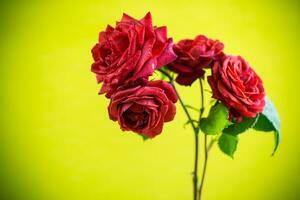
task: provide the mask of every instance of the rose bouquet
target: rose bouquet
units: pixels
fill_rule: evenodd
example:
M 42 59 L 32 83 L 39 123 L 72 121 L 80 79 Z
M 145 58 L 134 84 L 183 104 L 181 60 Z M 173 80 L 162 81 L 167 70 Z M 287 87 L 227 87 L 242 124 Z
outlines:
M 152 24 L 151 14 L 147 13 L 140 21 L 124 13 L 121 20 L 113 27 L 108 25 L 105 31 L 100 32 L 98 42 L 92 49 L 94 62 L 91 69 L 96 75 L 97 82 L 102 84 L 99 94 L 104 94 L 111 100 L 108 109 L 109 119 L 118 122 L 122 131 L 132 131 L 143 137 L 144 140 L 155 137 L 162 132 L 164 123 L 174 120 L 176 112 L 176 104 L 178 100 L 188 119 L 185 123 L 190 125 L 195 137 L 195 158 L 193 174 L 193 200 L 201 199 L 206 172 L 208 154 L 211 147 L 217 142 L 220 150 L 232 158 L 237 147 L 239 135 L 251 128 L 259 131 L 274 132 L 275 142 L 274 155 L 280 140 L 280 124 L 278 115 L 274 106 L 266 96 L 262 81 L 244 58 L 240 56 L 229 55 L 224 52 L 224 44 L 218 40 L 210 39 L 203 35 L 199 35 L 192 39 L 184 39 L 173 45 L 173 39 L 167 37 L 167 27 L 157 27 Z M 201 100 L 199 109 L 186 104 L 176 89 L 177 85 L 189 86 L 199 81 Z M 203 135 L 205 154 L 203 162 L 203 169 L 200 181 L 198 172 L 199 137 Z M 212 100 L 207 116 L 204 116 L 204 100 L 205 96 L 203 84 L 206 79 L 211 89 L 210 96 Z M 162 73 L 161 80 L 148 80 L 156 72 Z M 190 113 L 191 109 L 199 112 L 199 116 L 195 120 Z

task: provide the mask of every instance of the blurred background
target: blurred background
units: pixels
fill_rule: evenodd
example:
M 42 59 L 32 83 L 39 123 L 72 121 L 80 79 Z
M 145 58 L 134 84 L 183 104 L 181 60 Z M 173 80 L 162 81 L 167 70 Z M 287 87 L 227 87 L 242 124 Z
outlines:
M 192 38 L 199 33 L 225 42 L 225 53 L 243 55 L 262 78 L 268 95 L 274 102 L 280 114 L 282 122 L 282 142 L 275 156 L 271 157 L 273 146 L 273 137 L 271 133 L 248 132 L 240 136 L 238 149 L 233 160 L 221 153 L 216 145 L 212 150 L 209 158 L 207 178 L 203 196 L 203 200 L 300 200 L 300 160 L 299 105 L 299 76 L 300 70 L 297 59 L 300 58 L 299 47 L 300 5 L 298 1 L 261 1 L 257 0 L 249 1 L 226 0 L 208 1 L 197 0 L 173 1 L 110 0 L 84 1 L 19 1 L 13 0 L 0 3 L 0 139 L 0 200 L 114 200 L 118 199 L 143 200 L 192 200 L 192 187 L 191 174 L 193 166 L 194 146 L 193 135 L 190 127 L 182 128 L 186 118 L 179 104 L 175 121 L 166 124 L 163 133 L 154 139 L 145 142 L 138 136 L 130 132 L 122 132 L 116 123 L 109 120 L 107 112 L 108 100 L 103 96 L 96 95 L 99 89 L 94 76 L 90 71 L 92 60 L 90 49 L 97 42 L 99 32 L 109 24 L 114 25 L 124 12 L 137 18 L 142 18 L 147 11 L 151 11 L 154 25 L 168 25 L 168 35 L 173 37 L 175 41 L 184 38 Z M 197 107 L 199 103 L 198 85 L 179 89 L 189 103 Z

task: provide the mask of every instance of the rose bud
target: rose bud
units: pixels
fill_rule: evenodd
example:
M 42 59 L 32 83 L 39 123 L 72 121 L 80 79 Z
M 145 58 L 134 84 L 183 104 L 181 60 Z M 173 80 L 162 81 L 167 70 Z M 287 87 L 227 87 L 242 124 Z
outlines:
M 152 138 L 161 133 L 163 128 L 164 122 L 172 121 L 176 113 L 176 109 L 175 104 L 178 99 L 173 87 L 168 83 L 164 81 L 160 80 L 158 81 L 150 81 L 144 86 L 140 85 L 132 88 L 128 88 L 123 90 L 119 90 L 111 96 L 111 100 L 108 109 L 110 119 L 114 121 L 118 121 L 120 126 L 123 131 L 132 131 L 142 135 L 147 138 Z
M 212 75 L 208 77 L 208 81 L 213 93 L 213 98 L 220 100 L 221 102 L 229 108 L 230 115 L 230 119 L 238 122 L 242 121 L 243 117 L 247 117 L 254 118 L 258 113 L 262 112 L 265 105 L 265 93 L 262 81 L 256 73 L 242 57 L 238 56 L 226 56 L 221 60 L 214 63 L 212 67 Z
M 117 23 L 115 28 L 108 25 L 105 31 L 99 33 L 99 42 L 92 48 L 92 53 L 94 60 L 91 70 L 96 74 L 97 82 L 99 83 L 103 82 L 100 94 L 106 93 L 106 97 L 110 97 L 115 90 L 121 85 L 126 84 L 131 84 L 140 79 L 148 79 L 148 76 L 153 74 L 154 70 L 173 61 L 176 57 L 172 48 L 173 45 L 172 38 L 167 38 L 167 31 L 166 27 L 154 27 L 152 24 L 152 18 L 150 13 L 147 13 L 143 19 L 137 20 L 125 14 L 124 13 L 121 21 Z
M 224 47 L 223 43 L 219 42 L 218 40 L 214 40 L 210 39 L 203 35 L 199 35 L 193 40 L 188 39 L 182 40 L 175 44 L 173 48 L 178 57 L 176 60 L 168 65 L 168 68 L 178 74 L 177 79 L 176 77 L 176 82 L 181 85 L 190 85 L 197 79 L 203 76 L 205 72 L 203 69 L 208 67 L 211 65 L 212 61 L 222 56 L 223 52 L 222 51 Z

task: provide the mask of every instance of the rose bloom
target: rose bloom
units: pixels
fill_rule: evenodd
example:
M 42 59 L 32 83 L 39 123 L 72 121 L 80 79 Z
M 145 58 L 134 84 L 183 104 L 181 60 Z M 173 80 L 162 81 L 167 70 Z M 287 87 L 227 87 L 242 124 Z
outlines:
M 224 55 L 222 51 L 224 47 L 223 43 L 219 42 L 218 40 L 214 40 L 210 39 L 203 35 L 199 35 L 193 40 L 188 39 L 182 40 L 175 44 L 173 48 L 178 57 L 175 61 L 168 65 L 169 69 L 179 74 L 176 79 L 176 83 L 183 85 L 190 85 L 198 78 L 203 76 L 205 72 L 204 72 L 203 68 L 209 67 L 213 60 L 214 60 Z
M 164 122 L 172 121 L 176 113 L 176 109 L 175 104 L 178 99 L 173 87 L 168 83 L 164 81 L 161 80 L 157 81 L 150 81 L 144 86 L 139 85 L 135 87 L 119 90 L 111 96 L 110 104 L 108 108 L 110 120 L 117 121 L 123 131 L 132 131 L 144 136 L 148 138 L 152 138 L 161 133 L 163 128 Z
M 212 68 L 212 75 L 208 77 L 208 81 L 212 89 L 213 94 L 213 98 L 220 100 L 224 104 L 229 108 L 230 118 L 237 121 L 237 122 L 241 122 L 243 117 L 247 117 L 254 118 L 258 113 L 262 112 L 265 105 L 265 99 L 264 101 L 265 93 L 262 81 L 258 75 L 255 72 L 243 58 L 239 56 L 226 56 L 221 60 L 215 62 Z
M 173 46 L 171 38 L 167 38 L 167 31 L 166 27 L 153 27 L 151 14 L 147 13 L 143 19 L 137 20 L 125 14 L 124 13 L 121 21 L 117 23 L 115 28 L 108 25 L 105 31 L 100 32 L 98 43 L 93 47 L 92 52 L 94 62 L 91 69 L 96 75 L 98 83 L 104 82 L 99 94 L 107 93 L 106 96 L 108 97 L 121 85 L 128 84 L 132 84 L 139 79 L 148 79 L 148 76 L 152 75 L 153 71 L 159 67 L 169 63 L 176 59 L 176 56 L 173 51 L 172 46 Z

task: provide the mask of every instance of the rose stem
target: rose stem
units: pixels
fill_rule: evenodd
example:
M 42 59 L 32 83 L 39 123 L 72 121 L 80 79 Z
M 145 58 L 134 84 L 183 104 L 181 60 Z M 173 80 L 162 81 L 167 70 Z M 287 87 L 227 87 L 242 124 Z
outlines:
M 199 139 L 200 125 L 200 121 L 202 117 L 204 109 L 204 97 L 203 86 L 201 78 L 199 78 L 200 85 L 201 103 L 200 113 L 199 116 L 198 125 L 194 135 L 195 135 L 195 154 L 194 171 L 194 175 L 193 179 L 194 187 L 194 199 L 197 200 L 197 196 L 198 180 L 198 167 L 199 143 Z M 198 197 L 199 199 L 199 196 Z
M 203 187 L 206 173 L 208 157 L 207 139 L 207 135 L 205 133 L 204 138 L 204 164 L 203 168 L 201 181 L 198 192 L 198 200 L 201 200 Z M 198 127 L 197 129 L 199 134 L 200 130 L 200 121 L 202 117 L 204 110 L 204 93 L 203 86 L 201 78 L 199 78 L 201 94 L 201 105 L 199 119 Z M 212 142 L 210 145 L 210 149 L 213 144 Z
M 180 102 L 187 116 L 190 121 L 194 131 L 195 139 L 195 160 L 194 164 L 193 179 L 193 199 L 196 200 L 197 200 L 197 196 L 198 180 L 198 157 L 199 149 L 198 145 L 199 141 L 198 136 L 198 128 L 196 128 L 187 109 L 185 106 L 185 105 L 179 95 L 178 91 L 176 89 L 175 85 L 172 83 L 171 83 L 173 86 Z
M 206 172 L 207 166 L 208 157 L 207 142 L 207 135 L 205 135 L 204 138 L 204 166 L 203 168 L 201 181 L 200 186 L 198 192 L 198 200 L 201 200 L 203 188 Z
M 178 97 L 180 103 L 183 108 L 186 115 L 187 115 L 188 119 L 189 120 L 192 127 L 195 133 L 197 132 L 197 129 L 193 122 L 193 121 L 186 107 L 185 106 L 185 105 L 179 94 L 179 93 L 176 88 L 173 82 L 173 78 L 166 72 L 160 69 L 157 70 L 163 74 L 168 77 L 169 81 L 169 82 L 173 87 Z
M 158 69 L 161 73 L 168 77 L 170 81 L 170 83 L 173 87 L 177 95 L 181 105 L 189 120 L 194 132 L 195 138 L 195 159 L 193 175 L 193 199 L 196 200 L 197 200 L 197 196 L 198 180 L 198 158 L 199 150 L 198 146 L 199 141 L 198 137 L 198 133 L 200 129 L 198 125 L 198 127 L 195 126 L 191 117 L 186 107 L 177 90 L 173 82 L 173 78 L 166 72 L 162 70 Z M 201 107 L 200 112 L 199 121 L 200 121 L 204 109 L 203 104 L 203 88 L 201 80 L 200 79 L 201 90 L 202 108 Z
M 204 108 L 204 93 L 202 81 L 203 80 L 199 79 L 200 85 L 201 101 L 201 105 L 198 123 L 198 124 L 197 128 L 194 124 L 190 114 L 189 113 L 186 107 L 177 90 L 174 84 L 173 79 L 168 73 L 162 70 L 158 69 L 158 71 L 159 71 L 167 77 L 169 78 L 170 82 L 170 83 L 173 87 L 178 97 L 180 103 L 186 115 L 191 123 L 190 123 L 194 131 L 195 139 L 195 159 L 193 175 L 193 199 L 195 200 L 202 198 L 197 195 L 198 183 L 198 169 L 199 141 L 199 137 L 198 135 L 200 131 L 200 127 L 199 125 L 203 114 Z M 202 184 L 203 186 L 203 178 L 202 178 L 200 187 L 200 189 Z M 206 146 L 206 140 L 205 142 L 205 148 Z M 199 192 L 199 195 L 201 195 L 201 192 Z M 207 139 L 205 135 L 205 140 Z M 207 157 L 207 153 L 206 151 L 206 155 Z M 205 163 L 207 162 L 206 160 Z

